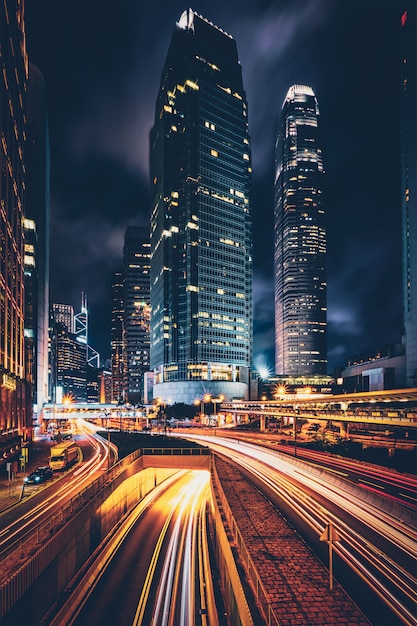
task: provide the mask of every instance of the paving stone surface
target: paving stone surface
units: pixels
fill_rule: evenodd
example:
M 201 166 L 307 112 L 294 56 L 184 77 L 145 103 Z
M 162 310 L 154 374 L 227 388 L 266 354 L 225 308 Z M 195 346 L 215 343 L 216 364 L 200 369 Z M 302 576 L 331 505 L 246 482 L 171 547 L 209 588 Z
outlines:
M 369 626 L 369 622 L 357 606 L 335 580 L 333 590 L 329 590 L 329 572 L 301 538 L 275 508 L 235 467 L 216 456 L 215 463 L 217 472 L 237 526 L 263 585 L 272 608 L 279 621 L 280 626 L 319 626 L 332 625 Z

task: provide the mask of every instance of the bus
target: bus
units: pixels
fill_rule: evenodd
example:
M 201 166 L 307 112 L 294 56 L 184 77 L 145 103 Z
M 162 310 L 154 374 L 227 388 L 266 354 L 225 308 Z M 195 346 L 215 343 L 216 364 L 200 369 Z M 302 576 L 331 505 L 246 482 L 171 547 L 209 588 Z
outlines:
M 77 444 L 73 441 L 65 441 L 51 447 L 50 451 L 49 466 L 52 470 L 57 470 L 66 469 L 78 460 L 79 450 Z

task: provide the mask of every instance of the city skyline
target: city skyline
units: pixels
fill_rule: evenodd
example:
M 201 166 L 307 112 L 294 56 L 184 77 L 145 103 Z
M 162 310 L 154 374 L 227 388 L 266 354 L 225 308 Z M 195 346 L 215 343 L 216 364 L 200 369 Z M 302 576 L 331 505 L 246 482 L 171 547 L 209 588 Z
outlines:
M 317 2 L 223 3 L 194 3 L 193 9 L 229 32 L 236 40 L 249 102 L 249 130 L 252 140 L 254 179 L 254 366 L 273 366 L 273 260 L 272 233 L 273 139 L 281 105 L 290 83 L 312 84 L 320 103 L 326 176 L 329 262 L 328 297 L 329 374 L 335 365 L 344 365 L 347 358 L 400 339 L 402 326 L 401 293 L 401 228 L 399 186 L 399 132 L 394 112 L 400 106 L 395 88 L 399 74 L 398 34 L 402 9 L 408 3 L 349 3 Z M 60 4 L 59 16 L 50 2 L 34 2 L 26 7 L 26 30 L 29 59 L 38 65 L 45 77 L 50 124 L 51 148 L 52 301 L 78 302 L 81 291 L 86 292 L 91 306 L 91 342 L 103 356 L 110 355 L 111 274 L 121 257 L 124 231 L 128 224 L 147 224 L 149 209 L 148 138 L 159 77 L 172 26 L 186 7 L 181 3 L 117 3 L 84 2 L 81 21 L 78 2 Z

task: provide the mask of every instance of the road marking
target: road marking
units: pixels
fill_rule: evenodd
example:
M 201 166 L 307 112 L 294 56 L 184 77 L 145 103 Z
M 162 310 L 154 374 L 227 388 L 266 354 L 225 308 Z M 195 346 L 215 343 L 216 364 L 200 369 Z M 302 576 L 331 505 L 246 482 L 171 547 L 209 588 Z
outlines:
M 406 494 L 400 492 L 399 495 L 401 496 L 417 502 L 417 498 L 410 496 Z
M 385 487 L 368 481 L 360 479 L 358 479 L 358 482 L 361 482 L 369 485 L 382 490 L 385 490 Z

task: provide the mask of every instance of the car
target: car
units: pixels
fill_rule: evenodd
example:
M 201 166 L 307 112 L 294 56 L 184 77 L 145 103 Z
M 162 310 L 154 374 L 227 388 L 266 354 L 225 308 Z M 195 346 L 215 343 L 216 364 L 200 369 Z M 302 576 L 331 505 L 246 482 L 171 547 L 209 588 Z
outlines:
M 24 479 L 25 484 L 40 484 L 52 478 L 53 477 L 53 473 L 52 469 L 47 466 L 42 466 L 44 467 L 39 467 L 33 471 L 26 477 Z

